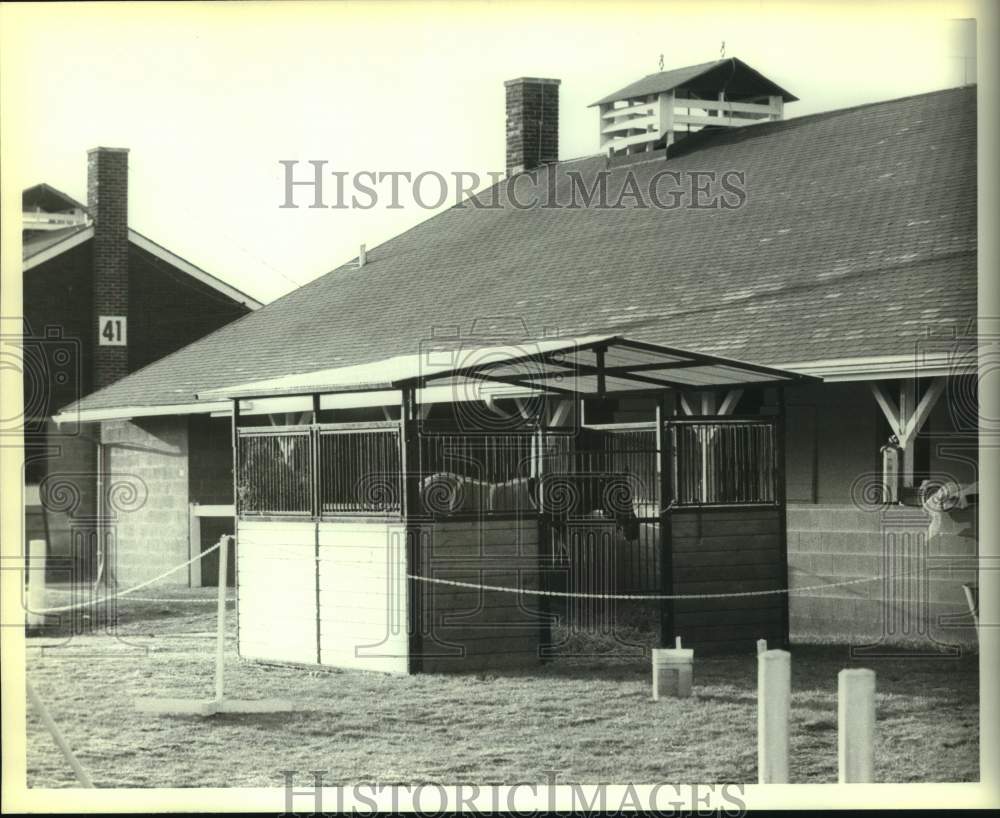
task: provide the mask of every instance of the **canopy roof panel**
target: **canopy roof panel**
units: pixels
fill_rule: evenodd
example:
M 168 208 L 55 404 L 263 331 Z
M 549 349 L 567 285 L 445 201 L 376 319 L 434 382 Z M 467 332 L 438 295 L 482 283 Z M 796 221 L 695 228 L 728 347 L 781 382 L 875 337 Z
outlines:
M 552 393 L 583 397 L 642 391 L 704 389 L 814 381 L 819 379 L 802 374 L 635 340 L 619 335 L 594 335 L 571 338 L 527 339 L 519 342 L 484 346 L 431 344 L 420 352 L 357 365 L 300 373 L 199 392 L 199 401 L 292 395 L 345 393 L 434 386 L 463 390 L 473 386 L 500 387 L 488 390 L 496 394 Z

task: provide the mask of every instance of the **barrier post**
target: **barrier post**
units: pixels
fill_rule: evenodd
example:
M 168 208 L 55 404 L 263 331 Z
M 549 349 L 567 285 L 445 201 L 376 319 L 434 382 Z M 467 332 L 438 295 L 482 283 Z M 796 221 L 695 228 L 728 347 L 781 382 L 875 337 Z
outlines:
M 874 671 L 867 669 L 843 669 L 838 675 L 838 783 L 872 783 L 874 779 L 875 684 L 876 676 Z
M 217 703 L 222 704 L 224 693 L 225 630 L 229 539 L 229 535 L 221 535 L 219 550 L 219 569 L 217 603 L 217 635 L 216 656 L 215 699 Z
M 790 710 L 790 653 L 782 650 L 769 650 L 758 654 L 758 780 L 760 784 L 788 783 L 789 722 Z
M 756 645 L 757 643 L 757 654 L 759 655 L 767 651 L 767 643 L 766 639 L 758 639 Z
M 38 628 L 45 625 L 45 614 L 41 612 L 46 609 L 46 570 L 47 544 L 45 540 L 31 540 L 29 544 L 28 563 L 28 585 L 26 623 L 29 628 Z

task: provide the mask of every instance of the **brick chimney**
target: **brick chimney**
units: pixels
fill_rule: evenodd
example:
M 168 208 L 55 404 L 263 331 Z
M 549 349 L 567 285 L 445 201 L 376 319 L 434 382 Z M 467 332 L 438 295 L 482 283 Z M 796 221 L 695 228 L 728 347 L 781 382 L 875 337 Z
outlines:
M 558 135 L 559 91 L 560 79 L 522 78 L 505 81 L 506 95 L 506 168 L 508 176 L 524 171 L 529 171 L 541 165 L 558 161 Z
M 93 329 L 95 341 L 94 355 L 93 388 L 100 389 L 128 374 L 127 319 L 129 301 L 128 280 L 128 149 L 97 147 L 88 151 L 88 166 L 87 203 L 94 226 L 93 255 Z

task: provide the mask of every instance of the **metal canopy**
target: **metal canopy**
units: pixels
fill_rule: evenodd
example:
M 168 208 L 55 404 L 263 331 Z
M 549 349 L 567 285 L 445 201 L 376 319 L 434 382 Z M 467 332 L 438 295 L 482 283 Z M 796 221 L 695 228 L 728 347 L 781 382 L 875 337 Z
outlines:
M 492 346 L 430 346 L 421 352 L 358 365 L 312 371 L 199 392 L 198 399 L 230 399 L 315 394 L 350 393 L 412 388 L 447 387 L 457 390 L 475 388 L 494 397 L 542 393 L 583 397 L 645 391 L 690 390 L 817 382 L 819 378 L 749 363 L 630 339 L 620 335 L 595 335 L 572 338 L 549 338 Z

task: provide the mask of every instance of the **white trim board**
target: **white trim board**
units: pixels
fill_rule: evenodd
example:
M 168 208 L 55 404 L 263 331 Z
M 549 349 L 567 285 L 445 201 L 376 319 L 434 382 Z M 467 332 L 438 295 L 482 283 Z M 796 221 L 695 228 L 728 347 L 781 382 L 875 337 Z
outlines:
M 22 271 L 27 271 L 85 242 L 94 237 L 94 228 L 91 226 L 72 234 L 36 253 L 22 260 Z
M 128 234 L 130 242 L 210 287 L 220 292 L 233 300 L 244 304 L 254 310 L 259 309 L 263 304 L 245 293 L 219 279 L 130 228 Z
M 163 405 L 111 407 L 96 409 L 71 410 L 57 414 L 54 419 L 57 424 L 72 423 L 85 423 L 112 420 L 125 420 L 136 417 L 186 415 L 191 414 L 210 414 L 215 417 L 230 417 L 232 400 L 228 400 L 203 401 Z M 399 393 L 393 389 L 359 393 L 327 394 L 319 396 L 321 410 L 399 405 Z M 278 396 L 252 399 L 248 408 L 245 400 L 241 401 L 241 415 L 254 415 L 310 411 L 312 406 L 310 396 Z M 426 387 L 417 391 L 418 405 L 429 407 L 433 403 L 464 402 L 475 400 L 472 396 L 456 395 L 450 387 Z M 542 394 L 535 390 L 500 386 L 502 392 L 493 396 L 504 398 L 516 397 L 525 398 Z
M 975 373 L 977 365 L 971 349 L 955 353 L 941 352 L 927 353 L 918 358 L 914 354 L 907 355 L 786 363 L 776 365 L 791 371 L 820 377 L 826 382 L 863 381 L 919 377 L 950 376 Z

